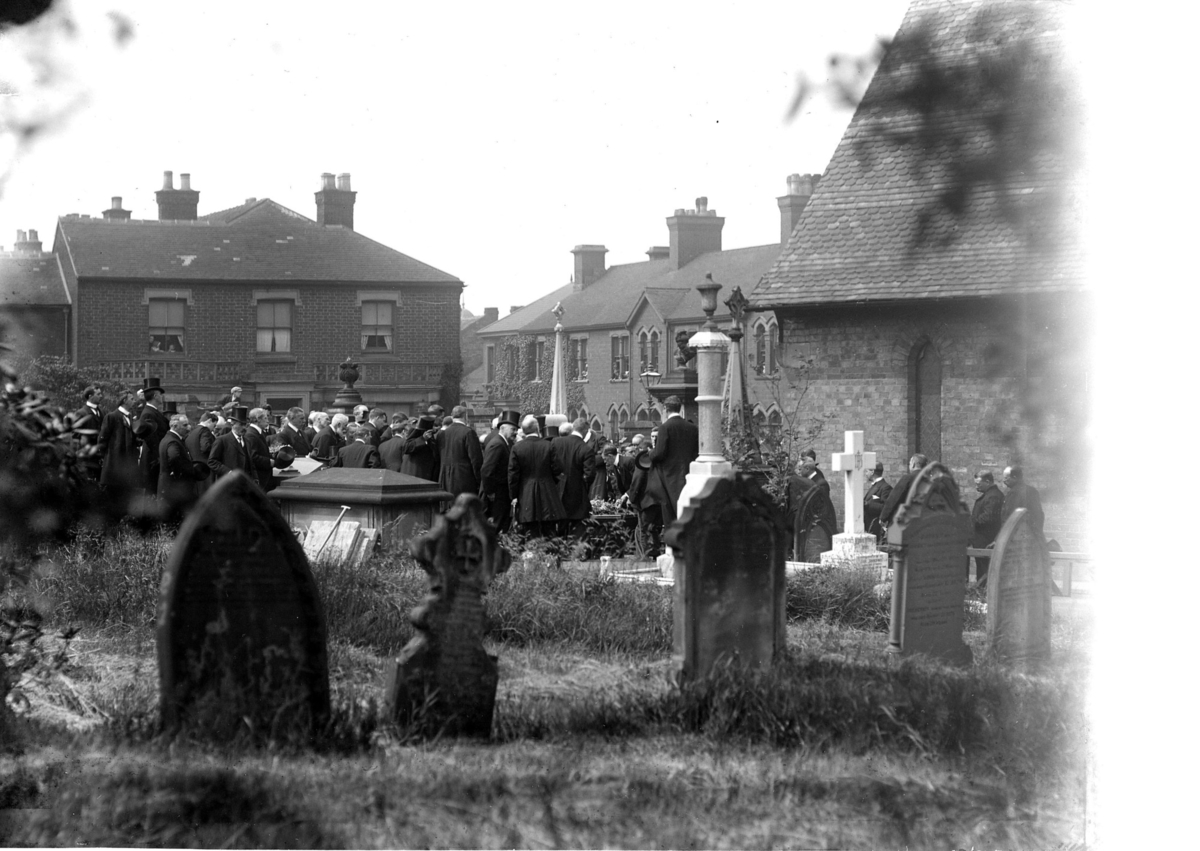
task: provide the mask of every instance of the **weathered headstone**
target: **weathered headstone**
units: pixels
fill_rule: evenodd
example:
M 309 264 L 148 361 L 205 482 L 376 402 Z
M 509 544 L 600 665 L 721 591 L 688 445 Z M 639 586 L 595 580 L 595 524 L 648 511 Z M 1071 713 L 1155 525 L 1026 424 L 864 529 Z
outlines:
M 310 525 L 303 546 L 305 554 L 312 564 L 322 560 L 340 563 L 350 559 L 358 546 L 361 535 L 361 524 L 356 521 L 329 521 L 313 520 Z
M 843 532 L 833 536 L 831 550 L 819 554 L 821 565 L 843 568 L 870 570 L 885 579 L 888 566 L 886 554 L 878 550 L 876 536 L 864 532 L 863 512 L 864 470 L 875 468 L 876 452 L 863 452 L 864 438 L 862 431 L 846 431 L 845 436 L 845 452 L 832 455 L 832 469 L 843 473 L 845 489 Z
M 485 614 L 482 598 L 494 576 L 509 567 L 509 553 L 498 544 L 496 529 L 487 521 L 480 498 L 470 494 L 460 494 L 452 507 L 435 521 L 434 529 L 413 542 L 412 553 L 430 577 L 430 596 L 412 612 L 411 619 L 417 633 L 402 651 L 389 675 L 385 696 L 389 715 L 404 724 L 418 724 L 428 732 L 490 736 L 498 676 L 497 659 L 485 651 L 482 644 Z
M 730 474 L 707 479 L 668 531 L 665 540 L 673 548 L 675 585 L 674 626 L 675 659 L 684 680 L 702 679 L 720 661 L 733 658 L 750 667 L 766 667 L 785 651 L 785 581 L 784 576 L 785 524 L 782 512 L 751 476 Z
M 1026 509 L 1018 507 L 1007 520 L 997 537 L 988 578 L 987 634 L 989 651 L 998 660 L 1008 662 L 1034 662 L 1048 659 L 1050 655 L 1051 631 L 1051 587 L 1049 555 L 1041 536 L 1029 521 Z
M 318 590 L 301 546 L 270 500 L 240 471 L 222 477 L 201 499 L 180 529 L 163 577 L 158 615 L 157 642 L 162 720 L 169 730 L 186 724 L 220 738 L 248 724 L 257 732 L 273 735 L 304 733 L 325 722 L 330 710 L 325 623 Z
M 893 547 L 892 599 L 889 650 L 893 653 L 930 655 L 954 664 L 969 664 L 973 655 L 962 639 L 966 582 L 965 575 L 965 554 L 972 529 L 970 519 L 960 505 L 956 486 L 947 473 L 935 478 L 943 469 L 940 464 L 931 464 L 914 480 L 908 496 L 888 531 L 888 541 Z

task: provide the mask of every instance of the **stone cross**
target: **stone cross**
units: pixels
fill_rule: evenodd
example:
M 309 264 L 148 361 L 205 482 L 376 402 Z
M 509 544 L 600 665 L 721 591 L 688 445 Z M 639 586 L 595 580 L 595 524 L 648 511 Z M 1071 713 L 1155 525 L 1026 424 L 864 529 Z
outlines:
M 841 453 L 834 453 L 832 457 L 832 470 L 844 472 L 845 478 L 844 501 L 845 499 L 844 530 L 845 534 L 864 534 L 863 505 L 864 482 L 863 477 L 863 469 L 874 469 L 876 462 L 876 452 L 863 452 L 864 438 L 864 431 L 845 431 L 845 451 Z

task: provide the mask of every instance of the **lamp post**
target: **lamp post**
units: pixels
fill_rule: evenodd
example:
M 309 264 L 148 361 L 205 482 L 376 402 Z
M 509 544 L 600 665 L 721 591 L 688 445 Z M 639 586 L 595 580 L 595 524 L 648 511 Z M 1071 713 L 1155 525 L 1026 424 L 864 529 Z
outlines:
M 699 330 L 689 338 L 688 346 L 696 351 L 698 391 L 697 399 L 699 440 L 699 456 L 692 463 L 677 505 L 677 516 L 681 516 L 692 496 L 699 492 L 705 482 L 711 478 L 732 475 L 733 467 L 722 455 L 721 424 L 722 387 L 721 362 L 722 353 L 730 344 L 730 338 L 720 330 L 713 318 L 717 305 L 717 295 L 722 286 L 706 275 L 706 282 L 696 287 L 701 297 L 701 307 L 707 319 Z

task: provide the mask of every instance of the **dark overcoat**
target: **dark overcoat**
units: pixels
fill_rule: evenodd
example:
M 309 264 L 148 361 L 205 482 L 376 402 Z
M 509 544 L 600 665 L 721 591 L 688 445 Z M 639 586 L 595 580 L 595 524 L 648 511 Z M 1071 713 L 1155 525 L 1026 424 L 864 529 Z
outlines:
M 159 444 L 169 430 L 169 423 L 167 417 L 151 404 L 145 404 L 134 428 L 134 434 L 143 445 L 139 455 L 139 469 L 143 485 L 150 494 L 156 492 L 159 468 Z
M 339 450 L 338 455 L 331 466 L 358 469 L 378 469 L 383 467 L 379 451 L 369 443 L 357 440 Z
M 655 446 L 650 452 L 650 459 L 654 467 L 660 470 L 668 497 L 663 506 L 663 524 L 668 525 L 676 519 L 676 506 L 692 461 L 699 456 L 699 438 L 698 427 L 681 416 L 669 416 L 659 428 Z
M 311 443 L 304 433 L 297 431 L 290 423 L 285 422 L 278 432 L 280 444 L 293 448 L 297 457 L 306 457 L 311 453 L 313 448 Z
M 466 493 L 477 495 L 480 489 L 480 477 L 482 465 L 482 452 L 478 436 L 471 427 L 456 421 L 438 433 L 436 440 L 440 458 L 440 471 L 438 480 L 443 489 L 455 495 Z
M 509 493 L 518 501 L 517 513 L 514 518 L 517 522 L 524 523 L 556 521 L 563 519 L 564 513 L 558 483 L 564 472 L 551 443 L 535 435 L 527 435 L 524 439 L 513 445 L 509 453 L 508 476 Z
M 511 514 L 511 498 L 508 483 L 508 468 L 512 445 L 497 431 L 492 431 L 483 445 L 482 457 L 480 494 L 484 499 L 488 515 L 498 529 L 507 529 Z
M 185 440 L 185 444 L 193 460 L 205 465 L 207 471 L 204 477 L 197 482 L 197 488 L 198 494 L 202 495 L 212 483 L 214 479 L 211 469 L 207 468 L 208 458 L 216 438 L 211 428 L 202 425 L 192 428 Z
M 72 416 L 72 428 L 75 433 L 75 444 L 77 452 L 84 451 L 91 447 L 97 446 L 104 413 L 98 408 L 85 404 Z M 101 465 L 101 456 L 98 452 L 84 456 L 81 460 L 81 464 L 91 479 L 98 480 L 100 475 Z M 86 435 L 82 432 L 92 432 Z
M 248 426 L 244 433 L 244 439 L 247 452 L 249 465 L 252 470 L 251 477 L 265 493 L 273 488 L 275 484 L 273 474 L 274 464 L 265 436 L 252 426 Z
M 245 473 L 253 482 L 257 480 L 246 451 L 238 441 L 236 435 L 231 431 L 216 438 L 211 448 L 207 461 L 209 467 L 215 478 L 219 478 L 232 470 L 239 470 Z
M 434 481 L 439 481 L 440 465 L 440 459 L 438 447 L 436 440 L 432 438 L 426 439 L 424 432 L 414 432 L 404 439 L 404 461 L 400 472 L 419 478 Z
M 893 486 L 882 477 L 871 483 L 864 495 L 863 502 L 864 531 L 878 535 L 881 531 L 880 518 L 883 508 L 893 491 Z
M 210 474 L 206 463 L 194 461 L 185 441 L 171 430 L 159 443 L 159 477 L 157 485 L 157 496 L 164 506 L 165 517 L 170 518 L 189 508 L 196 500 L 199 494 L 197 484 Z
M 918 476 L 920 471 L 908 471 L 898 482 L 885 502 L 880 515 L 880 523 L 885 526 L 891 523 L 896 512 L 906 499 L 913 480 Z
M 397 435 L 382 441 L 378 449 L 381 463 L 384 468 L 397 472 L 403 472 L 404 452 L 404 437 Z
M 118 409 L 106 414 L 101 424 L 99 439 L 99 450 L 102 460 L 100 483 L 107 488 L 130 489 L 137 486 L 139 474 L 138 465 L 138 446 L 132 427 L 132 418 L 127 418 L 125 414 Z
M 984 548 L 994 542 L 1002 526 L 1005 497 L 999 486 L 992 483 L 981 493 L 972 506 L 972 527 L 971 547 Z
M 333 431 L 331 426 L 327 425 L 318 431 L 312 441 L 311 457 L 326 464 L 331 464 L 337 456 L 339 451 L 345 444 L 337 433 Z
M 591 515 L 590 496 L 590 487 L 595 475 L 595 453 L 593 448 L 574 434 L 559 437 L 550 443 L 558 459 L 564 474 L 559 483 L 560 496 L 565 514 L 564 519 L 573 520 L 583 520 Z
M 1018 508 L 1025 508 L 1028 513 L 1028 519 L 1040 540 L 1044 540 L 1044 512 L 1038 490 L 1022 482 L 1009 489 L 1004 499 L 1002 518 L 1002 522 L 1007 520 L 1010 515 Z

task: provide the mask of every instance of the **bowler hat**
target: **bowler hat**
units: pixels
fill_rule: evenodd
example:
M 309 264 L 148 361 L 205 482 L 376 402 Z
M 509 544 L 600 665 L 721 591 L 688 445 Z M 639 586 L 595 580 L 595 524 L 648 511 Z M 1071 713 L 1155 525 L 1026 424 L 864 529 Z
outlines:
M 162 392 L 165 388 L 161 385 L 159 377 L 145 377 L 142 388 L 143 392 L 152 391 Z
M 508 424 L 518 427 L 520 426 L 520 412 L 511 410 L 502 410 L 499 414 L 497 425 Z
M 248 418 L 249 408 L 244 406 L 233 406 L 227 415 L 227 419 L 232 422 L 237 422 L 244 425 L 248 423 Z

